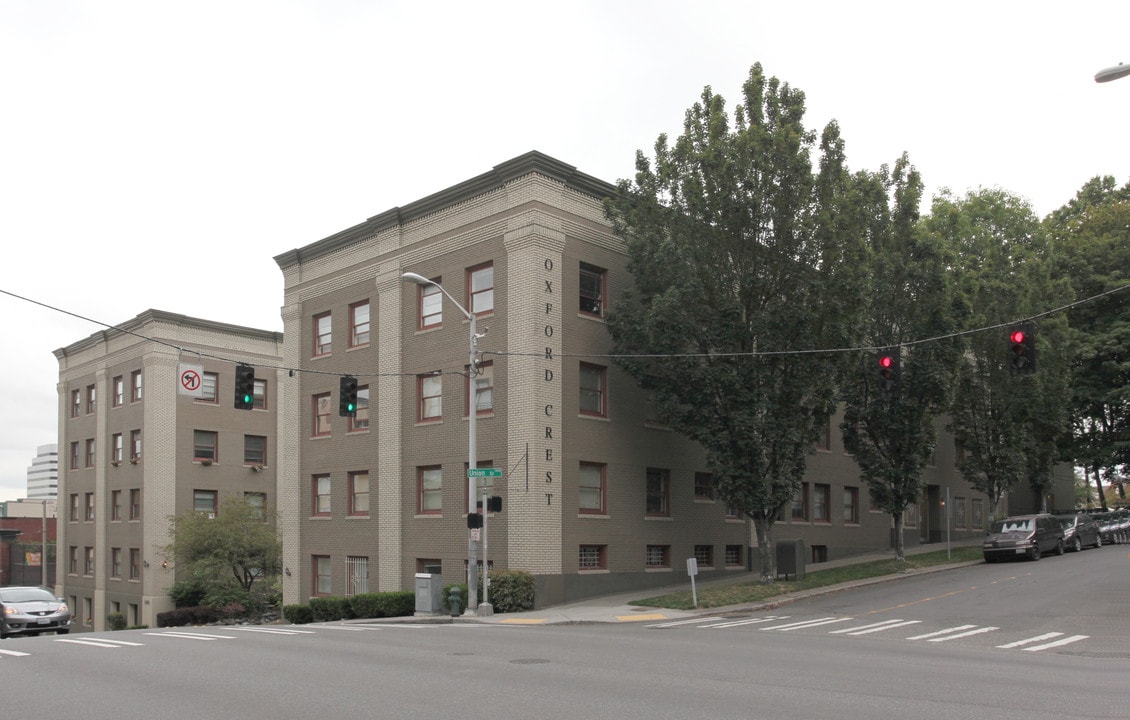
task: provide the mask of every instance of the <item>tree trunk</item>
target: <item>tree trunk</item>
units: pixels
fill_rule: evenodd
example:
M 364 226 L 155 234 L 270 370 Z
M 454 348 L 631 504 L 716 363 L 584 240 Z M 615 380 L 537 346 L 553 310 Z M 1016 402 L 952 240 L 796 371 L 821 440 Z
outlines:
M 767 584 L 775 582 L 776 576 L 775 560 L 769 534 L 772 523 L 771 519 L 758 515 L 753 517 L 759 553 L 760 583 Z
M 893 534 L 894 538 L 895 560 L 899 561 L 905 561 L 905 549 L 902 522 L 904 511 L 900 511 L 891 514 L 894 526 L 894 530 Z
M 1102 489 L 1100 469 L 1098 463 L 1095 464 L 1093 472 L 1096 488 L 1102 511 L 1104 512 L 1108 511 L 1105 496 Z

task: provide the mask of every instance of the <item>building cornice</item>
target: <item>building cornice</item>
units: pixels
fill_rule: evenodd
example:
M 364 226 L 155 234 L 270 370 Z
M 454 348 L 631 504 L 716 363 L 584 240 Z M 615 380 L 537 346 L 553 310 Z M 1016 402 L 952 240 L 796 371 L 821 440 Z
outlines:
M 615 185 L 578 171 L 575 167 L 537 151 L 531 151 L 495 166 L 488 172 L 428 196 L 402 207 L 395 207 L 374 216 L 363 222 L 309 245 L 280 254 L 274 258 L 282 270 L 331 253 L 392 227 L 396 227 L 500 188 L 518 178 L 532 174 L 538 174 L 562 182 L 565 186 L 598 199 L 608 197 L 618 192 Z

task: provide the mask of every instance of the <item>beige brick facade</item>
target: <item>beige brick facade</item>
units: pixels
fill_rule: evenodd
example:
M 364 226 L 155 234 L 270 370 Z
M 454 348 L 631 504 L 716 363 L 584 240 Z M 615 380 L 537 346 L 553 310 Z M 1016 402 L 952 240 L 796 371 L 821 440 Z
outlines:
M 695 494 L 695 477 L 708 471 L 699 447 L 649 419 L 647 397 L 607 357 L 611 344 L 604 321 L 579 305 L 582 266 L 601 275 L 605 305 L 630 284 L 623 248 L 603 216 L 602 200 L 616 188 L 541 153 L 528 153 L 483 175 L 402 208 L 394 208 L 340 233 L 275 258 L 284 276 L 284 365 L 298 371 L 285 385 L 279 431 L 288 456 L 280 464 L 281 520 L 288 570 L 284 601 L 303 602 L 313 595 L 350 593 L 349 568 L 364 558 L 370 589 L 412 589 L 414 572 L 440 568 L 446 584 L 464 580 L 467 555 L 466 503 L 468 323 L 445 297 L 440 325 L 420 330 L 419 286 L 399 278 L 406 271 L 436 280 L 460 303 L 469 308 L 468 271 L 489 264 L 493 269 L 493 307 L 478 318 L 480 358 L 493 372 L 493 407 L 477 416 L 477 462 L 504 471 L 487 492 L 503 496 L 503 511 L 489 516 L 490 561 L 495 568 L 522 569 L 537 576 L 539 606 L 599 593 L 685 581 L 685 558 L 696 557 L 704 575 L 744 571 L 751 563 L 751 527 L 706 493 Z M 773 538 L 804 538 L 814 561 L 889 547 L 892 533 L 888 516 L 870 510 L 867 489 L 838 437 L 838 417 L 831 419 L 827 447 L 816 449 L 810 459 L 803 511 L 776 524 Z M 951 440 L 939 426 L 939 457 L 927 472 L 927 493 L 907 528 L 907 542 L 942 540 L 942 501 L 962 505 L 961 526 L 950 525 L 953 537 L 976 536 L 990 515 L 984 496 L 970 490 L 955 471 Z M 351 374 L 371 390 L 370 427 L 358 433 L 337 412 L 337 387 L 341 374 Z M 421 378 L 437 373 L 442 380 L 442 416 L 421 421 Z M 357 471 L 370 473 L 371 501 L 364 515 L 349 513 L 348 477 Z M 350 307 L 362 302 L 370 305 L 371 343 L 350 349 Z M 600 376 L 602 413 L 581 406 L 582 366 L 586 377 Z M 327 313 L 332 317 L 332 349 L 314 352 L 314 317 Z M 332 410 L 329 433 L 314 434 L 314 396 L 329 394 Z M 580 470 L 603 472 L 598 509 L 591 487 L 581 488 Z M 423 468 L 442 477 L 441 490 L 420 493 Z M 315 512 L 315 477 L 330 478 L 322 512 Z M 648 497 L 648 473 L 664 488 L 665 498 Z
M 58 561 L 55 592 L 69 601 L 78 628 L 103 630 L 109 612 L 122 611 L 128 623 L 156 626 L 156 614 L 172 608 L 167 591 L 176 578 L 176 565 L 164 566 L 163 548 L 169 543 L 169 517 L 193 509 L 194 490 L 215 491 L 218 501 L 248 493 L 262 494 L 269 509 L 276 506 L 276 408 L 279 404 L 281 334 L 149 310 L 129 321 L 55 351 L 59 364 L 59 446 L 66 450 L 59 463 Z M 248 411 L 233 408 L 235 362 L 245 362 L 256 367 L 256 378 L 266 382 L 265 408 Z M 178 394 L 179 362 L 202 364 L 204 373 L 215 373 L 218 383 L 214 403 Z M 194 460 L 194 430 L 216 432 L 215 461 L 208 466 Z M 245 435 L 266 437 L 267 463 L 245 463 Z M 132 378 L 140 377 L 141 398 L 136 398 Z M 139 432 L 140 452 L 135 453 L 130 439 Z M 93 568 L 87 567 L 88 547 L 93 554 Z M 76 409 L 72 400 L 77 391 L 82 405 Z M 94 405 L 87 403 L 90 388 L 94 390 Z M 72 459 L 72 447 L 79 448 L 77 462 Z M 135 493 L 140 505 L 135 509 L 130 505 Z M 123 382 L 119 401 L 116 380 Z M 121 456 L 114 454 L 120 436 Z M 114 548 L 120 552 L 115 567 Z

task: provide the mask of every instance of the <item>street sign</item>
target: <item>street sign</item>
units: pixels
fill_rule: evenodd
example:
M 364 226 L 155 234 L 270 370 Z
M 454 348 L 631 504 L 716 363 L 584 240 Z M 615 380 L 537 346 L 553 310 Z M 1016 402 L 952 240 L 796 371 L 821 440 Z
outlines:
M 483 478 L 487 477 L 494 478 L 498 478 L 502 477 L 502 473 L 501 469 L 495 468 L 472 468 L 468 470 L 468 478 Z
M 179 375 L 178 394 L 199 398 L 203 397 L 203 386 L 202 382 L 203 368 L 201 364 L 180 363 L 178 366 Z

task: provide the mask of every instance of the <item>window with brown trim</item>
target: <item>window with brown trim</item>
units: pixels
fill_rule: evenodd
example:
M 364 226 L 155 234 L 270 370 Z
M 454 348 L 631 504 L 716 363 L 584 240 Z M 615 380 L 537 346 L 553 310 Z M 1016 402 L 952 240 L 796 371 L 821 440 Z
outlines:
M 422 330 L 442 326 L 442 311 L 443 295 L 439 285 L 441 278 L 437 277 L 432 279 L 433 284 L 424 284 L 418 285 L 418 329 Z
M 330 354 L 332 347 L 332 316 L 330 312 L 327 312 L 313 316 L 313 356 L 320 356 Z
M 331 496 L 332 489 L 331 476 L 327 474 L 314 475 L 312 479 L 312 515 L 317 516 L 330 516 L 332 511 Z
M 418 422 L 432 422 L 442 419 L 442 375 L 435 373 L 417 376 L 417 385 L 419 402 L 418 409 Z
M 485 315 L 494 311 L 494 283 L 493 262 L 467 269 L 468 311 L 476 315 Z
M 367 300 L 350 305 L 350 348 L 370 345 L 370 301 Z
M 357 387 L 357 401 L 356 410 L 353 416 L 349 418 L 349 432 L 365 431 L 369 429 L 370 389 L 368 385 Z
M 418 502 L 417 514 L 442 514 L 442 470 L 440 466 L 428 466 L 417 468 Z
M 354 516 L 369 516 L 370 486 L 369 473 L 364 471 L 349 472 L 349 496 L 350 500 L 349 515 Z
M 475 391 L 475 407 L 478 415 L 490 415 L 493 411 L 493 361 L 486 361 L 481 363 L 475 368 L 473 373 L 468 369 L 465 385 L 465 415 L 469 413 L 470 395 L 472 386 Z
M 607 415 L 607 401 L 606 390 L 607 368 L 602 366 L 581 362 L 579 376 L 579 410 L 581 414 L 603 417 Z
M 583 514 L 606 514 L 606 465 L 597 463 L 581 462 L 579 466 L 578 481 L 578 498 L 579 512 Z
M 312 401 L 312 437 L 318 437 L 330 436 L 331 432 L 331 393 L 322 393 L 313 396 Z
M 669 469 L 651 468 L 646 468 L 646 504 L 645 511 L 647 516 L 670 516 L 670 473 Z
M 581 314 L 599 318 L 603 318 L 605 309 L 604 299 L 605 295 L 604 291 L 606 276 L 606 270 L 583 262 L 580 264 L 579 279 L 579 310 Z

